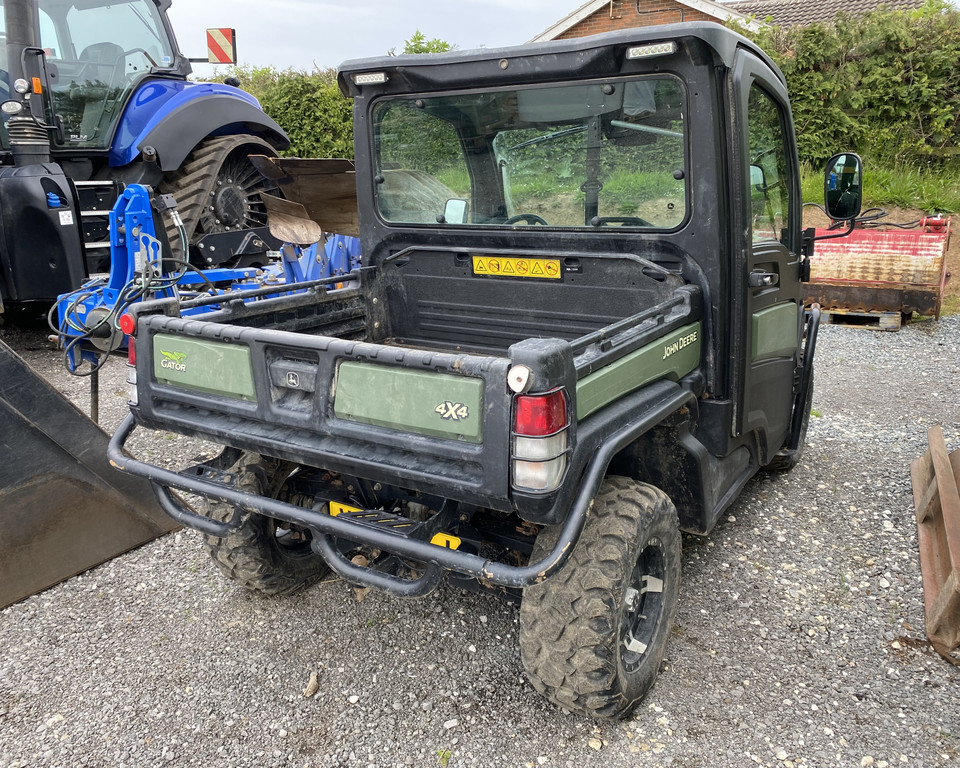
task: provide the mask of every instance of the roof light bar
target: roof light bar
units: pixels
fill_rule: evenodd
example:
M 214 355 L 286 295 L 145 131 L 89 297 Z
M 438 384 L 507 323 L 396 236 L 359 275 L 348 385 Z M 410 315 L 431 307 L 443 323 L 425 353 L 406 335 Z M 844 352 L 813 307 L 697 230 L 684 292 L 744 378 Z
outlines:
M 677 48 L 675 41 L 635 46 L 628 49 L 626 58 L 629 60 L 636 59 L 647 58 L 672 54 L 676 52 Z
M 353 74 L 354 83 L 359 86 L 363 85 L 380 84 L 387 82 L 387 76 L 385 72 L 372 72 L 372 73 Z

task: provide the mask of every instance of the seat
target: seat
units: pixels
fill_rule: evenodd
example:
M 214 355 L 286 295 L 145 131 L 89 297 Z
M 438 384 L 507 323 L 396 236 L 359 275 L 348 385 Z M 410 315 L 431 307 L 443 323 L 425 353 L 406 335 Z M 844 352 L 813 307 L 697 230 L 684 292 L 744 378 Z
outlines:
M 88 62 L 101 65 L 115 66 L 118 60 L 123 56 L 124 50 L 121 46 L 111 42 L 102 42 L 87 46 L 81 52 L 79 57 L 80 61 Z

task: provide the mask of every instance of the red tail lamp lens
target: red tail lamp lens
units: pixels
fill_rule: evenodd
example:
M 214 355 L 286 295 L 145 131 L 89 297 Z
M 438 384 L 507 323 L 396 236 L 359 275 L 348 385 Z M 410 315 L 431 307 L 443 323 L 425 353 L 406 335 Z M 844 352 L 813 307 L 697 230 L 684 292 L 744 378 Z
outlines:
M 135 318 L 130 314 L 126 313 L 120 316 L 118 325 L 122 332 L 127 335 L 133 335 L 136 330 L 136 323 Z
M 525 395 L 516 397 L 516 406 L 514 432 L 519 435 L 532 436 L 541 436 L 552 435 L 567 426 L 567 416 L 566 399 L 562 390 L 557 390 L 543 395 Z

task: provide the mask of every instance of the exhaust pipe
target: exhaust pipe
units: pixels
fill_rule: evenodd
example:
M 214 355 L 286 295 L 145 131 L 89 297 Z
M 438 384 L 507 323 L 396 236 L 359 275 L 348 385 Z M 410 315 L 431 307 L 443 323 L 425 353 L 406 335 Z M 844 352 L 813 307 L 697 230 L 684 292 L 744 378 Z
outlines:
M 8 122 L 9 139 L 15 167 L 51 162 L 51 145 L 48 131 L 33 118 L 29 101 L 32 97 L 28 88 L 23 94 L 14 87 L 18 80 L 30 83 L 31 79 L 24 70 L 25 51 L 38 45 L 37 23 L 38 15 L 36 0 L 19 0 L 5 3 L 6 44 L 9 79 L 11 86 L 11 99 L 20 101 L 22 107 L 20 113 L 12 116 Z

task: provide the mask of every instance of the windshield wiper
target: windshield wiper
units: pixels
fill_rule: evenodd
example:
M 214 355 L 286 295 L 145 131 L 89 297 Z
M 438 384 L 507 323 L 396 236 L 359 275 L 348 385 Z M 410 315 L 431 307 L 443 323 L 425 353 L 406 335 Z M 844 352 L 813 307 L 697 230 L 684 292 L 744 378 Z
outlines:
M 161 45 L 161 49 L 164 42 L 157 33 L 153 25 L 145 19 L 140 10 L 132 6 L 129 6 L 131 11 L 134 13 L 141 22 Z
M 612 126 L 631 130 L 659 135 L 683 138 L 683 133 L 666 129 L 640 124 L 626 122 L 618 120 L 610 120 Z
M 508 148 L 506 152 L 512 152 L 518 149 L 550 141 L 570 135 L 586 131 L 586 126 L 581 125 L 552 132 L 520 143 Z

